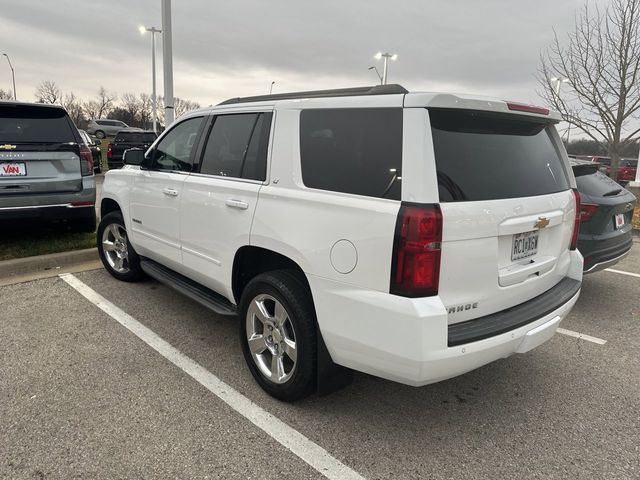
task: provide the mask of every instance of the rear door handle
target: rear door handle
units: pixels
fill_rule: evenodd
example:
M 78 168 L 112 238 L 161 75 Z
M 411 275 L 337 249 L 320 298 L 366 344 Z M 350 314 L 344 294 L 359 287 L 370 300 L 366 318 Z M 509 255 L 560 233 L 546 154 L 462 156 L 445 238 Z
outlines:
M 249 205 L 248 203 L 240 200 L 232 199 L 227 199 L 225 203 L 229 207 L 244 210 L 248 209 Z
M 174 189 L 168 187 L 163 189 L 163 192 L 165 195 L 174 197 L 178 196 L 178 191 Z

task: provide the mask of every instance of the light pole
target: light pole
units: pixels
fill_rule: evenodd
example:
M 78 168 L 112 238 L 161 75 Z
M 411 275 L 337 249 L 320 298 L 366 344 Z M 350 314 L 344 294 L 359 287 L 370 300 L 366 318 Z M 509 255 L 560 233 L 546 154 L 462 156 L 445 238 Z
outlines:
M 273 88 L 273 87 L 276 82 L 274 81 L 272 81 L 270 85 L 270 89 L 269 93 L 271 96 Z
M 568 83 L 570 79 L 566 78 L 553 77 L 549 80 L 554 83 L 554 90 L 557 102 L 559 103 L 560 99 L 560 88 L 562 83 Z M 567 134 L 567 145 L 569 142 L 571 126 L 571 123 L 568 123 Z
M 156 61 L 155 57 L 156 51 L 156 43 L 155 34 L 163 31 L 154 27 L 148 27 L 140 26 L 139 30 L 142 36 L 146 31 L 151 32 L 152 36 L 152 107 L 153 131 L 157 134 L 157 106 L 156 83 Z
M 4 54 L 2 55 L 6 57 L 10 67 L 12 73 L 13 91 L 14 101 L 17 100 L 15 82 L 15 77 L 14 68 L 13 68 L 9 57 L 7 53 L 2 53 Z
M 391 54 L 387 52 L 383 53 L 379 52 L 373 57 L 378 60 L 384 59 L 382 79 L 381 84 L 383 85 L 387 84 L 388 64 L 388 60 L 390 59 L 394 61 L 397 59 L 397 54 Z
M 165 128 L 169 126 L 174 120 L 173 76 L 172 59 L 172 42 L 171 9 L 171 0 L 162 0 L 162 19 L 163 41 L 163 62 L 164 84 L 165 123 Z
M 374 70 L 379 79 L 381 85 L 382 83 L 382 77 L 379 72 L 375 66 L 371 66 L 370 68 L 369 66 L 369 70 Z
M 568 83 L 570 79 L 566 78 L 562 78 L 554 77 L 550 79 L 550 81 L 555 83 L 554 90 L 556 96 L 559 96 L 560 91 L 560 87 L 562 83 Z

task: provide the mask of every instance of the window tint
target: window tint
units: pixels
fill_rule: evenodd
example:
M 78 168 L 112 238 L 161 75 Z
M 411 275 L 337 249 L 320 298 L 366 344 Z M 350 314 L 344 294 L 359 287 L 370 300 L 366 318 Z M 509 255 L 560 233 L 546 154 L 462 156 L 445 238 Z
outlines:
M 402 108 L 368 108 L 366 109 L 342 109 L 306 110 L 301 112 L 300 127 L 300 138 L 301 160 L 303 182 L 307 187 L 381 198 L 400 199 L 401 185 L 402 141 Z
M 94 121 L 99 125 L 103 125 L 104 126 L 109 124 L 110 123 L 105 121 L 99 120 Z
M 58 108 L 8 105 L 9 106 L 0 106 L 0 143 L 56 143 L 77 142 L 64 110 Z
M 194 117 L 186 120 L 173 127 L 163 138 L 154 150 L 153 155 L 153 169 L 178 171 L 191 171 L 191 155 L 203 117 Z
M 116 142 L 121 142 L 144 143 L 153 143 L 157 136 L 153 133 L 143 132 L 123 132 L 119 132 L 114 140 Z
M 264 180 L 266 176 L 266 162 L 268 142 L 272 113 L 250 113 L 242 114 L 219 115 L 215 119 L 205 147 L 201 163 L 200 173 L 221 176 L 259 180 Z
M 569 188 L 567 176 L 559 153 L 550 135 L 551 126 L 533 121 L 519 120 L 514 116 L 471 111 L 430 109 L 430 114 L 440 200 L 442 202 L 491 200 L 541 195 L 562 191 Z

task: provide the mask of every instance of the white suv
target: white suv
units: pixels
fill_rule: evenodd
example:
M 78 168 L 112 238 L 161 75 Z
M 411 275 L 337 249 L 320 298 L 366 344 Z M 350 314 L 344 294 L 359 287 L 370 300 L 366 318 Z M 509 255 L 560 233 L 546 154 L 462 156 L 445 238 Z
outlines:
M 293 401 L 315 391 L 328 392 L 346 383 L 353 369 L 417 387 L 455 376 L 515 353 L 524 353 L 548 340 L 579 297 L 583 259 L 575 247 L 579 224 L 579 199 L 565 150 L 554 126 L 561 118 L 547 109 L 486 98 L 450 94 L 410 93 L 398 85 L 232 99 L 181 117 L 146 151 L 127 150 L 124 168 L 105 175 L 97 246 L 106 269 L 117 279 L 135 281 L 147 274 L 173 287 L 221 314 L 239 314 L 242 350 L 254 378 L 270 395 Z

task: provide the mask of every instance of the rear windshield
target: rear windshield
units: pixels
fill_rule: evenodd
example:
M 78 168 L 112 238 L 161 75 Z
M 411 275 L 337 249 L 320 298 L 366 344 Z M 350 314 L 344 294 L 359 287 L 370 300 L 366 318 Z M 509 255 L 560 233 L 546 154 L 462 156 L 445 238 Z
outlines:
M 638 160 L 632 159 L 622 159 L 620 162 L 620 166 L 628 167 L 637 168 Z
M 115 139 L 116 142 L 121 142 L 144 143 L 151 143 L 156 140 L 156 136 L 154 133 L 140 132 L 123 132 L 119 133 Z
M 440 202 L 495 200 L 549 194 L 570 189 L 563 162 L 550 134 L 551 126 L 542 123 L 517 119 L 512 115 L 493 114 L 484 112 L 438 109 L 430 109 L 430 116 L 436 163 Z
M 59 143 L 76 142 L 71 125 L 64 110 L 58 108 L 14 105 L 2 105 L 0 109 L 0 143 Z

